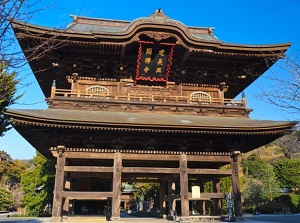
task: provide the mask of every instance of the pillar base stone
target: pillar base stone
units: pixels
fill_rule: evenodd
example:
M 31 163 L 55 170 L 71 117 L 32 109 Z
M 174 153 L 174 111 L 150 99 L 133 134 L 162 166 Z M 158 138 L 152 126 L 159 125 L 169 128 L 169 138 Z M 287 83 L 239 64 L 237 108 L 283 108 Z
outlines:
M 62 222 L 62 218 L 60 217 L 51 217 L 50 221 L 53 222 Z

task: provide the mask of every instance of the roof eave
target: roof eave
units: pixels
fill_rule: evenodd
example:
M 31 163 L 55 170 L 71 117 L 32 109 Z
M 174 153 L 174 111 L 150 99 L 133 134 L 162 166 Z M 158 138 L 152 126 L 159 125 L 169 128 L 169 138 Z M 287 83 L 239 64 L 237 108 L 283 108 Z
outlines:
M 27 35 L 31 33 L 40 34 L 38 36 L 40 39 L 41 35 L 52 36 L 57 36 L 58 38 L 62 38 L 73 39 L 77 41 L 88 41 L 97 39 L 101 39 L 102 44 L 106 42 L 105 39 L 107 39 L 107 43 L 116 44 L 111 42 L 111 39 L 118 40 L 117 43 L 127 42 L 131 38 L 139 32 L 139 30 L 143 30 L 146 28 L 153 29 L 158 29 L 157 24 L 146 23 L 137 25 L 130 30 L 127 30 L 127 32 L 117 33 L 113 33 L 109 32 L 105 33 L 97 33 L 87 32 L 77 33 L 73 31 L 64 30 L 51 28 L 29 24 L 14 20 L 11 23 L 13 28 L 16 33 L 23 33 Z M 218 41 L 199 39 L 179 28 L 175 26 L 161 24 L 160 28 L 164 29 L 164 28 L 168 31 L 177 31 L 177 34 L 182 36 L 190 45 L 196 49 L 199 47 L 211 47 L 215 48 L 215 51 L 221 50 L 236 51 L 255 51 L 263 53 L 264 52 L 284 52 L 291 46 L 291 42 L 285 43 L 275 44 L 255 45 L 235 44 Z M 35 38 L 36 37 L 30 34 L 31 38 Z

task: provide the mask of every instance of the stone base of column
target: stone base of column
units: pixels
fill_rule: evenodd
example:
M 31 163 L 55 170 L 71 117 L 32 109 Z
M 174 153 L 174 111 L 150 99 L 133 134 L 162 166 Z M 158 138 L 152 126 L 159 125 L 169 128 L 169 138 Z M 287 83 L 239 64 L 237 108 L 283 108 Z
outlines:
M 240 217 L 233 217 L 235 218 L 235 222 L 245 222 L 245 218 L 242 216 L 238 216 Z
M 167 215 L 165 214 L 161 214 L 163 213 L 159 214 L 159 218 L 161 218 L 166 219 L 167 217 Z
M 53 222 L 62 222 L 62 218 L 60 217 L 51 217 L 50 221 Z
M 111 217 L 109 222 L 112 223 L 116 222 L 121 223 L 123 222 L 120 217 Z
M 178 218 L 177 222 L 179 220 L 180 223 L 190 223 L 192 219 L 188 216 L 182 216 L 178 217 Z

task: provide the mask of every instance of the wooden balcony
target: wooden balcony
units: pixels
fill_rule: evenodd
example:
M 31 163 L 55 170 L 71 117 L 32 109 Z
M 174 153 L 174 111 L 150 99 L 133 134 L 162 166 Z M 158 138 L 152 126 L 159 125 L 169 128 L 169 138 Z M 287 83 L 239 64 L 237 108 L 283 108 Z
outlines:
M 237 99 L 217 98 L 212 98 L 209 100 L 201 98 L 196 99 L 192 99 L 188 96 L 153 95 L 141 94 L 130 93 L 126 94 L 117 94 L 105 93 L 89 94 L 85 91 L 73 90 L 73 91 L 66 89 L 56 89 L 52 93 L 51 98 L 58 97 L 74 97 L 91 99 L 96 100 L 100 99 L 103 100 L 114 100 L 129 101 L 152 102 L 176 103 L 187 104 L 194 104 L 211 105 L 234 106 L 245 107 L 245 99 L 240 99 L 242 100 Z
M 126 110 L 135 110 L 152 112 L 156 111 L 160 113 L 171 113 L 178 112 L 181 114 L 192 114 L 197 115 L 201 114 L 206 115 L 237 116 L 246 116 L 250 113 L 251 109 L 246 108 L 246 99 L 242 98 L 241 100 L 224 98 L 206 98 L 185 96 L 139 93 L 124 93 L 112 92 L 88 93 L 85 91 L 65 89 L 59 89 L 52 87 L 51 97 L 47 99 L 48 103 L 51 108 L 61 108 L 72 107 L 73 109 L 78 108 L 95 110 L 96 109 L 100 109 L 120 111 L 120 107 Z

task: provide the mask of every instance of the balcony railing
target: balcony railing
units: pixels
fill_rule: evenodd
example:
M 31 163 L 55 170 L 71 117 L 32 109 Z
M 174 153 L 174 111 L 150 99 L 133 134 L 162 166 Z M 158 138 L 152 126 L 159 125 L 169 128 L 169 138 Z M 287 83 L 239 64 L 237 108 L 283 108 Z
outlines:
M 191 104 L 200 105 L 212 105 L 229 106 L 233 106 L 246 107 L 246 100 L 244 97 L 240 100 L 236 99 L 220 98 L 192 98 L 188 96 L 180 96 L 160 95 L 138 94 L 134 93 L 122 94 L 114 93 L 114 94 L 106 92 L 96 93 L 90 93 L 90 94 L 85 91 L 76 90 L 60 89 L 52 88 L 51 98 L 60 97 L 74 97 L 90 99 L 99 100 L 97 99 L 106 100 L 130 101 L 139 102 L 152 102 L 175 103 L 186 104 L 193 105 Z

